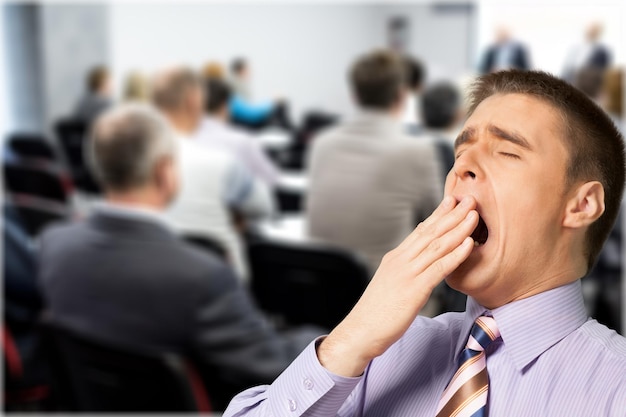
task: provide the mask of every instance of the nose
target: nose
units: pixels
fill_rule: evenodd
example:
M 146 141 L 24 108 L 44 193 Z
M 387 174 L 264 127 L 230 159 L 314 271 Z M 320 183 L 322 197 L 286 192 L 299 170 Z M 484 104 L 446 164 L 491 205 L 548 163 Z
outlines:
M 475 154 L 472 149 L 467 149 L 457 158 L 453 167 L 453 170 L 458 179 L 465 180 L 476 180 L 479 175 L 481 175 L 480 167 Z

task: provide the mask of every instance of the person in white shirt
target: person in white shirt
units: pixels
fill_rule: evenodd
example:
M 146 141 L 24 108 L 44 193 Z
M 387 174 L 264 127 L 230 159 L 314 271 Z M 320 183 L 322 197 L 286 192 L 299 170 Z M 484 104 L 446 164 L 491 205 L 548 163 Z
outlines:
M 422 128 L 421 109 L 421 94 L 426 76 L 426 69 L 420 61 L 410 56 L 405 56 L 404 59 L 405 64 L 408 90 L 405 103 L 405 107 L 402 121 L 408 126 L 411 131 L 416 133 Z
M 244 131 L 229 124 L 230 114 L 229 103 L 232 96 L 232 89 L 226 82 L 215 78 L 211 78 L 206 81 L 205 116 L 193 139 L 211 149 L 220 149 L 231 154 L 249 170 L 254 176 L 270 186 L 275 185 L 279 179 L 279 172 L 277 168 L 264 151 L 256 138 Z
M 241 243 L 231 216 L 247 219 L 253 219 L 269 215 L 272 208 L 271 201 L 266 191 L 255 186 L 255 182 L 249 172 L 227 153 L 208 149 L 196 143 L 192 139 L 202 119 L 204 96 L 201 80 L 192 70 L 185 68 L 175 68 L 161 72 L 156 77 L 153 84 L 152 98 L 155 105 L 169 121 L 179 137 L 180 165 L 182 185 L 179 195 L 168 211 L 168 218 L 183 235 L 198 237 L 206 237 L 221 244 L 226 250 L 228 258 L 241 278 L 246 281 L 248 277 L 248 269 Z
M 611 54 L 608 48 L 600 42 L 603 30 L 603 26 L 598 22 L 594 22 L 587 27 L 583 42 L 573 47 L 567 56 L 563 76 L 565 80 L 571 83 L 575 83 L 578 73 L 582 70 L 592 68 L 598 70 L 603 74 L 609 67 L 611 63 Z

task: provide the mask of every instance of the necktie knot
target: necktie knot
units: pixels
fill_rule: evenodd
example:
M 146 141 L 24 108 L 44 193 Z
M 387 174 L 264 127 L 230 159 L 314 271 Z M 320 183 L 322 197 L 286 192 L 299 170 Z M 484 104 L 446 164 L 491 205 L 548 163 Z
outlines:
M 471 330 L 466 347 L 472 350 L 481 352 L 487 349 L 488 346 L 494 341 L 500 337 L 500 332 L 493 317 L 483 316 L 479 316 L 476 320 Z

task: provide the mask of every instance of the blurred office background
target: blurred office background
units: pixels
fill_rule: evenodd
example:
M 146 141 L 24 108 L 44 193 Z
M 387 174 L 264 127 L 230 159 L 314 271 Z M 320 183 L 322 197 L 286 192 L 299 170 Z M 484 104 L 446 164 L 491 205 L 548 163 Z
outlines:
M 45 190 L 35 200 L 26 198 L 5 168 L 4 204 L 16 207 L 25 220 L 30 247 L 36 247 L 38 235 L 52 219 L 83 219 L 101 197 L 99 187 L 82 171 L 90 169 L 81 158 L 80 140 L 61 138 L 71 128 L 76 106 L 85 92 L 85 78 L 95 66 L 109 69 L 112 103 L 121 102 L 131 72 L 148 81 L 154 72 L 173 65 L 186 65 L 202 74 L 209 64 L 228 74 L 233 59 L 243 58 L 251 69 L 250 88 L 255 99 L 287 103 L 289 126 L 280 123 L 248 130 L 278 170 L 278 179 L 272 187 L 275 212 L 241 231 L 247 255 L 248 284 L 257 304 L 278 328 L 305 323 L 331 327 L 338 319 L 330 316 L 323 322 L 302 312 L 309 304 L 339 292 L 337 314 L 344 314 L 364 287 L 371 272 L 362 254 L 343 247 L 340 254 L 307 235 L 305 204 L 308 191 L 306 160 L 310 145 L 321 130 L 353 116 L 356 111 L 347 80 L 347 72 L 357 56 L 376 48 L 391 48 L 421 61 L 425 73 L 422 90 L 445 82 L 462 92 L 485 67 L 489 49 L 500 36 L 523 46 L 526 69 L 541 69 L 572 80 L 582 64 L 578 51 L 593 27 L 610 58 L 603 71 L 623 74 L 626 58 L 626 6 L 620 1 L 573 2 L 569 1 L 483 1 L 347 2 L 208 2 L 4 2 L 0 22 L 0 124 L 5 167 L 19 165 L 24 159 L 46 159 L 63 179 L 62 196 L 56 199 Z M 620 219 L 595 271 L 585 280 L 584 289 L 590 314 L 625 335 L 626 331 L 626 287 L 622 278 L 624 253 Z M 324 262 L 348 262 L 355 277 L 351 289 L 337 282 L 320 284 L 319 292 L 303 289 L 302 282 L 322 279 L 319 264 Z M 274 274 L 305 298 L 283 306 L 268 280 Z M 435 295 L 429 314 L 456 309 L 462 301 L 445 289 Z M 53 150 L 32 154 L 10 142 L 17 137 L 29 144 L 42 140 Z M 602 76 L 591 94 L 602 105 L 605 99 Z M 302 259 L 302 265 L 284 265 L 284 258 Z M 624 129 L 623 106 L 622 113 L 612 115 Z M 458 124 L 447 127 L 446 135 L 452 135 Z M 406 124 L 420 125 L 419 116 Z M 79 139 L 87 132 L 78 125 Z

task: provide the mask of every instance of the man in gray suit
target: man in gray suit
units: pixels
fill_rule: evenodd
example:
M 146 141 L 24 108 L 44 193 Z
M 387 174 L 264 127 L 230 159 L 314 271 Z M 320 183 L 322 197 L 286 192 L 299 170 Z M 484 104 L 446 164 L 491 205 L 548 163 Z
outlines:
M 309 162 L 310 182 L 307 211 L 309 232 L 312 237 L 360 252 L 367 258 L 372 271 L 376 270 L 384 254 L 398 245 L 409 232 L 437 206 L 443 191 L 435 150 L 431 144 L 424 144 L 404 134 L 401 120 L 407 91 L 405 69 L 401 58 L 389 51 L 376 51 L 359 58 L 351 69 L 350 78 L 352 92 L 361 110 L 357 116 L 314 140 Z
M 49 229 L 41 239 L 40 268 L 39 280 L 51 319 L 79 333 L 112 343 L 147 349 L 178 352 L 196 359 L 205 377 L 214 408 L 222 409 L 237 390 L 255 383 L 266 383 L 276 377 L 317 333 L 300 332 L 284 337 L 278 335 L 262 318 L 230 269 L 213 256 L 188 246 L 171 231 L 161 214 L 175 196 L 180 186 L 176 154 L 177 142 L 165 119 L 152 108 L 134 103 L 111 110 L 98 119 L 93 133 L 92 150 L 94 162 L 106 192 L 106 199 L 86 221 Z

